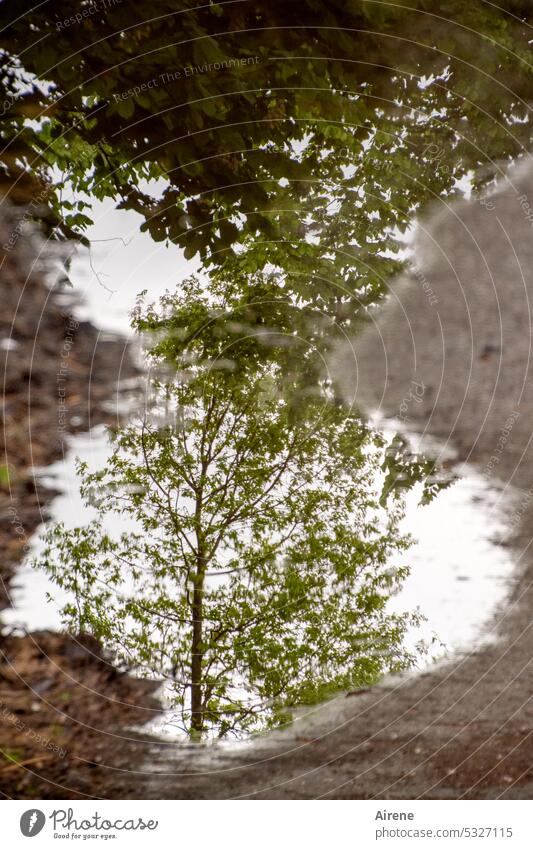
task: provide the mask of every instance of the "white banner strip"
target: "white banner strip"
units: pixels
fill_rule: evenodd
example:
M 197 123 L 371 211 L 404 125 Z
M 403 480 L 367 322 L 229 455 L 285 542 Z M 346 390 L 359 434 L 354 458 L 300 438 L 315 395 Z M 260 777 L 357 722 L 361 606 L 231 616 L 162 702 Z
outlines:
M 126 847 L 156 847 L 162 849 L 193 845 L 203 849 L 281 849 L 286 847 L 308 849 L 387 847 L 455 847 L 496 846 L 506 849 L 529 849 L 533 846 L 532 823 L 533 802 L 527 801 L 317 801 L 60 801 L 6 801 L 2 803 L 2 826 L 1 845 L 7 849 L 30 846 L 41 849 L 69 844 Z

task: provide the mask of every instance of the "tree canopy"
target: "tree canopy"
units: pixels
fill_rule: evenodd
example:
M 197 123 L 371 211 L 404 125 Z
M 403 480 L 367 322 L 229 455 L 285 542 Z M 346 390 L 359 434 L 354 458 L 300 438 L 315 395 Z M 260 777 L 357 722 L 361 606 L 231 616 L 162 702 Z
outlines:
M 163 0 L 155 8 L 144 0 L 40 4 L 7 1 L 0 8 L 5 61 L 2 129 L 5 191 L 16 196 L 40 166 L 43 176 L 56 168 L 47 199 L 60 233 L 83 233 L 87 212 L 79 193 L 114 198 L 121 206 L 139 211 L 155 240 L 170 239 L 211 268 L 235 262 L 246 272 L 274 265 L 289 273 L 288 285 L 330 311 L 346 297 L 364 304 L 379 298 L 399 264 L 398 230 L 405 230 L 420 206 L 454 191 L 458 180 L 475 170 L 478 183 L 492 179 L 504 160 L 522 154 L 530 144 L 531 67 L 529 62 L 530 4 L 448 1 L 435 6 L 430 0 L 390 3 L 365 0 L 307 0 L 294 6 L 277 0 L 262 6 L 244 0 L 200 5 Z M 36 81 L 22 90 L 18 81 L 25 74 Z
M 175 374 L 160 376 L 169 355 L 169 336 L 151 351 L 151 399 L 145 413 L 115 434 L 113 452 L 106 467 L 91 473 L 81 466 L 85 500 L 98 508 L 99 518 L 89 525 L 69 531 L 59 524 L 49 532 L 43 567 L 73 598 L 62 611 L 71 628 L 102 638 L 127 665 L 168 679 L 181 728 L 195 739 L 211 733 L 220 736 L 273 726 L 289 718 L 295 706 L 311 704 L 337 692 L 375 682 L 385 672 L 407 668 L 414 658 L 402 645 L 406 629 L 417 617 L 390 613 L 386 603 L 408 572 L 407 565 L 391 566 L 390 553 L 404 550 L 410 541 L 398 532 L 402 504 L 396 499 L 387 512 L 379 506 L 379 471 L 384 444 L 345 409 L 332 404 L 327 385 L 306 397 L 305 415 L 293 415 L 288 375 L 270 358 L 239 369 L 230 344 L 213 356 L 212 336 L 197 329 L 192 335 L 175 334 L 174 343 L 179 355 Z M 183 294 L 166 297 L 160 307 L 137 312 L 136 325 L 143 330 L 156 313 L 200 315 L 207 304 L 197 281 L 190 280 Z M 129 516 L 135 524 L 123 531 L 101 524 L 105 514 Z M 218 313 L 229 306 L 221 301 L 210 305 Z

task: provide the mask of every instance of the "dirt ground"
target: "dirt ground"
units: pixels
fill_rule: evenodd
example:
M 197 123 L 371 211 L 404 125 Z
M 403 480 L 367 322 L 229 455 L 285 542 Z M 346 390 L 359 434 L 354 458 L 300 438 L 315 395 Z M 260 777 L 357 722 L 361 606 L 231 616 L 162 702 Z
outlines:
M 62 457 L 70 433 L 82 432 L 99 423 L 118 423 L 123 381 L 132 381 L 138 373 L 127 346 L 120 340 L 101 336 L 91 324 L 75 322 L 58 293 L 51 292 L 44 278 L 42 245 L 37 237 L 17 236 L 21 213 L 3 209 L 0 231 L 0 244 L 11 247 L 0 256 L 2 298 L 0 302 L 0 364 L 3 377 L 3 397 L 0 468 L 0 609 L 9 604 L 9 585 L 30 537 L 44 519 L 54 492 L 41 486 L 32 468 L 44 467 Z M 124 740 L 120 733 L 125 725 L 138 725 L 155 716 L 160 706 L 152 695 L 157 685 L 132 678 L 115 670 L 92 639 L 47 633 L 0 636 L 0 793 L 7 798 L 71 798 L 106 794 L 106 773 L 95 768 L 115 748 L 116 764 L 128 761 L 137 744 L 137 736 Z M 45 265 L 52 269 L 53 257 L 46 256 Z
M 521 799 L 533 796 L 533 560 L 531 556 L 533 383 L 530 372 L 530 299 L 533 295 L 533 233 L 522 198 L 533 198 L 533 173 L 519 170 L 489 204 L 474 200 L 439 209 L 420 228 L 416 274 L 393 287 L 390 304 L 377 313 L 367 332 L 337 352 L 330 366 L 348 401 L 391 418 L 402 412 L 407 427 L 453 449 L 458 459 L 470 463 L 509 498 L 510 534 L 501 544 L 512 546 L 518 565 L 507 601 L 486 631 L 491 638 L 470 653 L 454 657 L 423 674 L 389 680 L 367 692 L 342 696 L 301 716 L 291 727 L 235 747 L 179 746 L 129 732 L 130 710 L 112 706 L 138 698 L 141 711 L 156 711 L 152 692 L 137 692 L 129 676 L 118 676 L 95 646 L 88 647 L 51 634 L 4 640 L 0 687 L 14 705 L 19 697 L 23 722 L 42 714 L 44 732 L 67 751 L 66 757 L 25 746 L 13 730 L 13 720 L 0 717 L 0 743 L 21 750 L 0 768 L 0 786 L 6 796 L 29 798 L 31 794 L 69 798 L 84 794 L 107 798 L 200 798 Z M 51 704 L 33 712 L 28 687 Z M 413 379 L 424 387 L 422 401 L 415 403 L 409 393 Z M 66 722 L 57 722 L 58 704 L 68 706 Z M 33 642 L 45 644 L 44 660 Z

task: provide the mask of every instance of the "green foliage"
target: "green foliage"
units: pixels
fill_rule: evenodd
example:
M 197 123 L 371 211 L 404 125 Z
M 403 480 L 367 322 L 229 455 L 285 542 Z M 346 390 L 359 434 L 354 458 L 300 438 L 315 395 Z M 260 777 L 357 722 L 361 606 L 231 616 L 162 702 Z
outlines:
M 10 486 L 11 478 L 8 465 L 4 464 L 0 464 L 0 488 L 8 490 Z
M 49 531 L 43 567 L 73 598 L 62 611 L 71 628 L 91 633 L 113 648 L 121 661 L 153 674 L 163 674 L 171 683 L 183 730 L 196 738 L 208 733 L 220 736 L 272 726 L 289 719 L 294 706 L 313 703 L 336 692 L 373 683 L 383 673 L 407 668 L 414 659 L 401 645 L 412 616 L 389 614 L 386 602 L 407 574 L 407 567 L 390 568 L 389 554 L 406 548 L 410 541 L 398 533 L 401 504 L 396 500 L 387 514 L 380 507 L 374 482 L 381 462 L 380 442 L 354 416 L 332 403 L 327 383 L 302 396 L 296 411 L 290 397 L 301 388 L 296 377 L 292 386 L 283 365 L 274 357 L 254 357 L 255 340 L 242 332 L 233 346 L 220 347 L 216 320 L 233 310 L 227 299 L 208 297 L 193 278 L 180 296 L 165 298 L 159 308 L 137 309 L 136 328 L 154 331 L 151 359 L 151 406 L 143 417 L 115 433 L 113 453 L 105 468 L 92 473 L 82 466 L 82 494 L 100 515 L 91 525 L 68 531 L 60 524 Z M 101 521 L 107 515 L 127 517 L 134 525 L 110 535 Z
M 397 433 L 386 448 L 382 468 L 385 474 L 380 502 L 384 508 L 391 495 L 397 495 L 411 489 L 415 483 L 424 482 L 420 504 L 424 505 L 429 503 L 442 491 L 447 488 L 457 479 L 456 475 L 447 473 L 438 467 L 437 461 L 432 458 L 415 453 L 411 449 L 407 440 Z
M 3 757 L 8 763 L 12 764 L 16 764 L 20 762 L 23 758 L 23 753 L 21 749 L 4 748 L 1 753 Z
M 322 294 L 331 290 L 362 305 L 379 298 L 399 264 L 397 230 L 405 230 L 421 205 L 454 193 L 457 179 L 484 166 L 478 181 L 491 180 L 500 160 L 525 153 L 530 142 L 531 69 L 529 51 L 530 4 L 516 0 L 509 11 L 492 3 L 451 0 L 436 7 L 428 0 L 394 4 L 308 0 L 294 5 L 278 0 L 266 4 L 230 3 L 205 5 L 159 0 L 156 13 L 146 0 L 109 4 L 73 23 L 86 4 L 55 0 L 53 7 L 9 0 L 2 5 L 6 105 L 2 131 L 7 182 L 13 191 L 40 169 L 43 178 L 54 164 L 63 176 L 50 190 L 48 202 L 60 233 L 83 232 L 87 218 L 77 199 L 65 215 L 62 190 L 68 186 L 96 197 L 113 197 L 121 206 L 138 211 L 154 240 L 171 240 L 212 268 L 237 262 L 245 273 L 276 265 L 289 273 L 288 284 L 297 292 Z M 15 82 L 22 70 L 36 79 L 21 96 Z

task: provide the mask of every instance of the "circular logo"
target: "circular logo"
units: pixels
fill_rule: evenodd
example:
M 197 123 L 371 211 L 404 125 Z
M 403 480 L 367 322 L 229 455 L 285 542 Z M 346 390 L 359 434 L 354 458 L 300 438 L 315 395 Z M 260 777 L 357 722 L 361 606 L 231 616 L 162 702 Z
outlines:
M 27 837 L 33 837 L 40 833 L 44 826 L 46 821 L 45 813 L 38 809 L 30 809 L 23 813 L 20 819 L 20 829 L 23 835 Z

